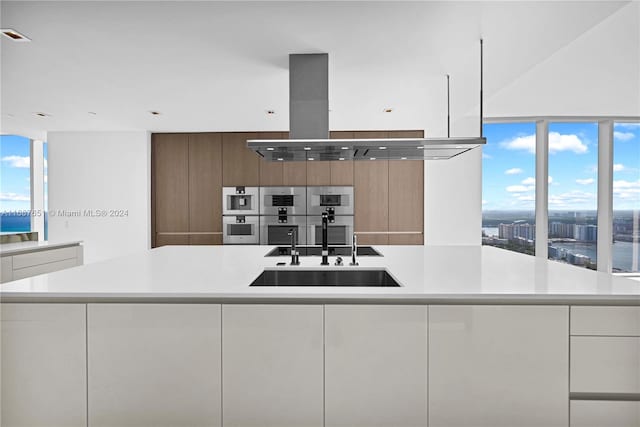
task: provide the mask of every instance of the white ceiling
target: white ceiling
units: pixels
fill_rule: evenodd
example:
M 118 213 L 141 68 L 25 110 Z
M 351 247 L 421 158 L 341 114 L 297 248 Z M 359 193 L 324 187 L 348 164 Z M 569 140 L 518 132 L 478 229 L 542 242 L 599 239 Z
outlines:
M 32 39 L 32 43 L 17 43 L 1 38 L 1 131 L 42 138 L 46 131 L 78 130 L 228 131 L 233 130 L 288 130 L 288 53 L 328 52 L 330 56 L 330 120 L 332 129 L 425 128 L 432 136 L 443 131 L 446 108 L 445 74 L 451 74 L 453 118 L 477 116 L 479 39 L 485 39 L 485 97 L 490 97 L 630 2 L 562 2 L 187 2 L 1 1 L 1 27 L 16 29 Z M 394 113 L 382 113 L 384 107 L 394 107 Z M 35 112 L 52 114 L 47 118 L 36 117 Z M 150 116 L 149 110 L 161 111 L 161 116 Z M 277 112 L 272 116 L 265 114 L 269 108 Z

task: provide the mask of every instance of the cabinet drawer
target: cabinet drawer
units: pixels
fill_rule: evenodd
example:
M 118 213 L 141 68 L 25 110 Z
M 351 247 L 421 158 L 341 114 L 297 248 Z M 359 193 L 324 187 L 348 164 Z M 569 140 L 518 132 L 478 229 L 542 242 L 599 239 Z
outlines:
M 13 271 L 13 276 L 12 280 L 16 280 L 57 271 L 73 267 L 79 265 L 79 264 L 76 258 L 70 259 L 54 262 L 28 267 Z
M 37 265 L 59 261 L 66 260 L 77 257 L 77 246 L 63 248 L 39 251 L 23 254 L 13 256 L 13 269 L 15 270 L 27 267 L 31 267 Z
M 570 427 L 635 427 L 640 426 L 640 402 L 593 401 L 572 401 L 570 405 L 571 420 Z
M 640 336 L 640 307 L 571 307 L 571 335 L 598 335 L 621 336 Z
M 571 337 L 570 388 L 571 392 L 618 393 L 640 393 L 640 337 Z

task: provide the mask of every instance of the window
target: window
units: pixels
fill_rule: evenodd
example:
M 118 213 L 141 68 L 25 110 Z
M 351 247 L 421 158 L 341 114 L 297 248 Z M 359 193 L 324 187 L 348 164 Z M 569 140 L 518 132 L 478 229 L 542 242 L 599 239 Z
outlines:
M 534 255 L 535 249 L 535 163 L 536 123 L 527 122 L 525 123 L 492 123 L 483 125 L 483 132 L 487 139 L 487 143 L 483 150 L 482 244 Z
M 597 207 L 598 123 L 579 123 L 550 123 L 548 136 L 549 146 L 549 171 L 548 194 L 549 237 L 548 258 L 596 270 L 597 240 Z
M 30 168 L 31 161 L 30 156 L 30 140 L 21 136 L 9 135 L 0 135 L 0 224 L 0 232 L 26 232 L 31 230 L 31 204 L 30 195 L 31 191 L 30 182 L 31 173 Z
M 613 233 L 612 256 L 613 272 L 628 273 L 640 273 L 640 123 L 614 123 L 613 171 Z

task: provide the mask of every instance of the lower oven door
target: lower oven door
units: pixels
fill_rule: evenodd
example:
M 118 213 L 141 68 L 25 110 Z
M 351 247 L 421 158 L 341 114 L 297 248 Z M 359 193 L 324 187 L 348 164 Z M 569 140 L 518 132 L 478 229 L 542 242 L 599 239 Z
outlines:
M 334 222 L 329 223 L 327 229 L 328 245 L 350 245 L 353 232 L 353 216 L 335 216 Z M 307 243 L 310 245 L 322 245 L 322 221 L 321 217 L 311 216 L 308 219 L 308 224 Z
M 234 216 L 223 216 L 223 244 L 259 244 L 259 216 Z
M 297 230 L 297 245 L 306 245 L 306 216 L 288 216 L 284 217 L 274 216 L 261 216 L 260 244 L 265 245 L 291 245 L 291 238 L 288 234 L 291 229 Z

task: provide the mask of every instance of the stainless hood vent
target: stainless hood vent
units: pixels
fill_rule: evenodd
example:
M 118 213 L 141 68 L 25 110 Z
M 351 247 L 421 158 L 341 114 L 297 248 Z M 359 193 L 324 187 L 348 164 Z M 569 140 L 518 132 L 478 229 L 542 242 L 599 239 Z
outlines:
M 328 54 L 293 54 L 289 56 L 290 76 L 290 140 L 247 140 L 247 146 L 268 161 L 329 161 L 352 160 L 442 160 L 449 159 L 486 143 L 486 139 L 482 137 L 482 40 L 481 43 L 481 71 L 480 112 L 481 132 L 479 137 L 450 138 L 449 136 L 440 138 L 397 138 L 375 139 L 329 139 L 328 110 Z M 447 74 L 447 107 L 449 112 L 449 78 Z M 449 125 L 450 119 L 448 114 L 447 134 L 449 134 Z

